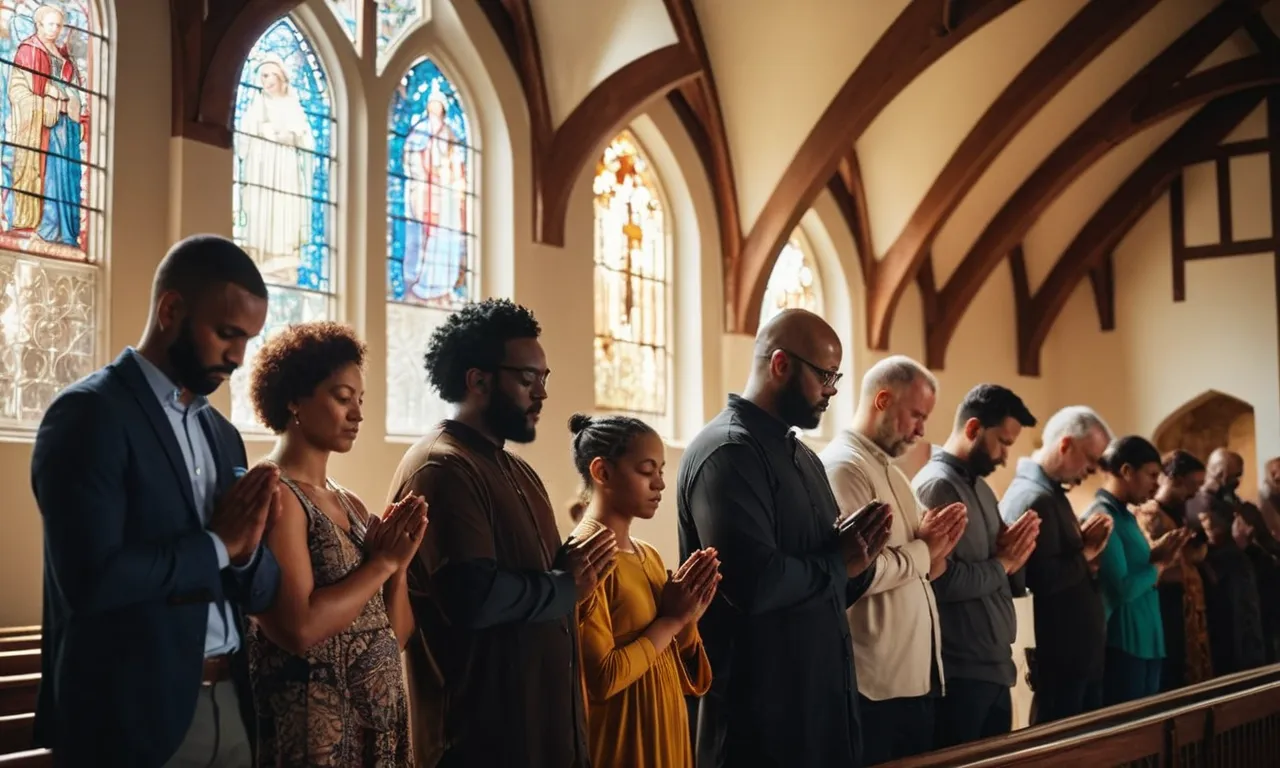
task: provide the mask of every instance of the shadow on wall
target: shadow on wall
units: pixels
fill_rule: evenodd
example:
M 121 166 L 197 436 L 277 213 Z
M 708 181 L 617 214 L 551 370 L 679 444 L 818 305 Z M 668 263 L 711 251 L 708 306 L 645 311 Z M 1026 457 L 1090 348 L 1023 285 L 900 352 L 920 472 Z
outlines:
M 1208 390 L 1185 403 L 1168 416 L 1153 433 L 1153 441 L 1162 454 L 1175 449 L 1186 450 L 1203 461 L 1218 447 L 1226 447 L 1244 457 L 1244 472 L 1239 489 L 1239 496 L 1256 503 L 1258 480 L 1254 408 L 1249 403 L 1215 390 Z

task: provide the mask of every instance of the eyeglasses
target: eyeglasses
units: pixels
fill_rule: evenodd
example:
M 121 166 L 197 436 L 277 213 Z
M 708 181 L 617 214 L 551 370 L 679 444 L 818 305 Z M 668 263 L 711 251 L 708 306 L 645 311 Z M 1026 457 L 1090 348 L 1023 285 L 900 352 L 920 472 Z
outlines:
M 824 388 L 835 387 L 843 377 L 843 373 L 825 368 L 818 365 L 791 351 L 784 348 L 780 348 L 781 351 L 802 363 L 813 371 L 818 377 L 821 383 Z
M 536 383 L 545 387 L 548 379 L 551 373 L 549 369 L 545 370 L 541 370 L 531 367 L 519 367 L 515 366 L 499 365 L 498 369 L 520 374 L 519 379 L 521 384 L 525 386 L 531 387 Z

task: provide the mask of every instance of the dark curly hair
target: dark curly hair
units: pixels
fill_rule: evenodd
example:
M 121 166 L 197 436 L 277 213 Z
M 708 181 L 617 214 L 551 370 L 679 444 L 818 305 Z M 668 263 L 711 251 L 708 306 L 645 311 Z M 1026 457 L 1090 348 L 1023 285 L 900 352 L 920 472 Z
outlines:
M 289 405 L 312 394 L 321 383 L 341 367 L 350 363 L 363 366 L 366 348 L 350 327 L 329 321 L 293 324 L 272 335 L 263 345 L 256 356 L 250 382 L 250 396 L 257 418 L 277 435 L 285 430 L 291 416 Z
M 567 423 L 573 436 L 571 445 L 574 464 L 582 479 L 586 490 L 592 487 L 590 464 L 597 456 L 614 463 L 626 453 L 635 437 L 641 434 L 655 433 L 653 427 L 641 420 L 630 416 L 616 415 L 593 417 L 580 413 L 574 413 Z
M 466 398 L 466 373 L 471 369 L 494 371 L 503 363 L 506 342 L 517 339 L 539 338 L 541 328 L 530 310 L 507 299 L 488 299 L 467 306 L 449 316 L 431 335 L 424 360 L 429 382 L 447 403 L 460 403 Z

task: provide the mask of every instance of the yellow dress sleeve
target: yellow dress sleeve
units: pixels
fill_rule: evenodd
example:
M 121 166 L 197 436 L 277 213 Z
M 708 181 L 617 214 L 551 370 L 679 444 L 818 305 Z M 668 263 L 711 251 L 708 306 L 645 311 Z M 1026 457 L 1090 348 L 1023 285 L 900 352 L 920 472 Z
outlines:
M 603 701 L 619 693 L 646 673 L 658 659 L 658 651 L 647 638 L 640 636 L 634 640 L 620 645 L 614 634 L 610 612 L 610 596 L 616 592 L 634 590 L 637 585 L 629 585 L 616 568 L 599 586 L 583 612 L 581 627 L 582 665 L 586 688 L 590 697 L 597 701 Z M 639 586 L 647 591 L 648 584 Z
M 677 637 L 680 661 L 679 668 L 683 692 L 687 695 L 702 696 L 709 690 L 712 679 L 711 667 L 698 631 L 696 622 L 690 622 Z

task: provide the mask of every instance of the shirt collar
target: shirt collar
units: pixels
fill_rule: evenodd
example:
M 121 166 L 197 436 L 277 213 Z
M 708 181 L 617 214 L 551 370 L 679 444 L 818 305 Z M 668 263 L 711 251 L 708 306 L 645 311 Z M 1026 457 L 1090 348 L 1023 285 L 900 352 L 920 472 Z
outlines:
M 931 461 L 936 461 L 947 465 L 951 467 L 961 474 L 961 475 L 971 487 L 976 485 L 976 481 L 980 478 L 973 472 L 969 463 L 962 460 L 939 446 L 932 446 L 932 450 Z
M 452 419 L 446 419 L 441 424 L 443 431 L 461 442 L 473 450 L 486 455 L 495 456 L 504 452 L 504 447 L 498 445 L 474 428 L 460 421 Z
M 208 406 L 209 402 L 206 397 L 193 394 L 193 398 L 189 404 L 183 404 L 182 399 L 182 388 L 173 383 L 165 373 L 135 349 L 131 347 L 127 351 L 140 368 L 146 380 L 162 406 L 182 412 L 190 411 L 197 412 Z
M 1061 484 L 1053 480 L 1037 462 L 1030 458 L 1020 458 L 1017 463 L 1014 477 L 1019 477 L 1034 483 L 1056 494 L 1063 496 L 1067 495 Z
M 751 427 L 766 435 L 780 439 L 784 439 L 791 434 L 791 428 L 778 418 L 770 414 L 753 402 L 738 395 L 731 394 L 728 398 L 727 406 L 734 411 Z
M 840 434 L 842 438 L 854 448 L 869 455 L 882 465 L 887 466 L 895 462 L 891 457 L 872 440 L 852 429 L 844 429 Z
M 1108 491 L 1100 487 L 1096 492 L 1095 497 L 1102 503 L 1109 507 L 1115 512 L 1129 514 L 1128 506 Z

